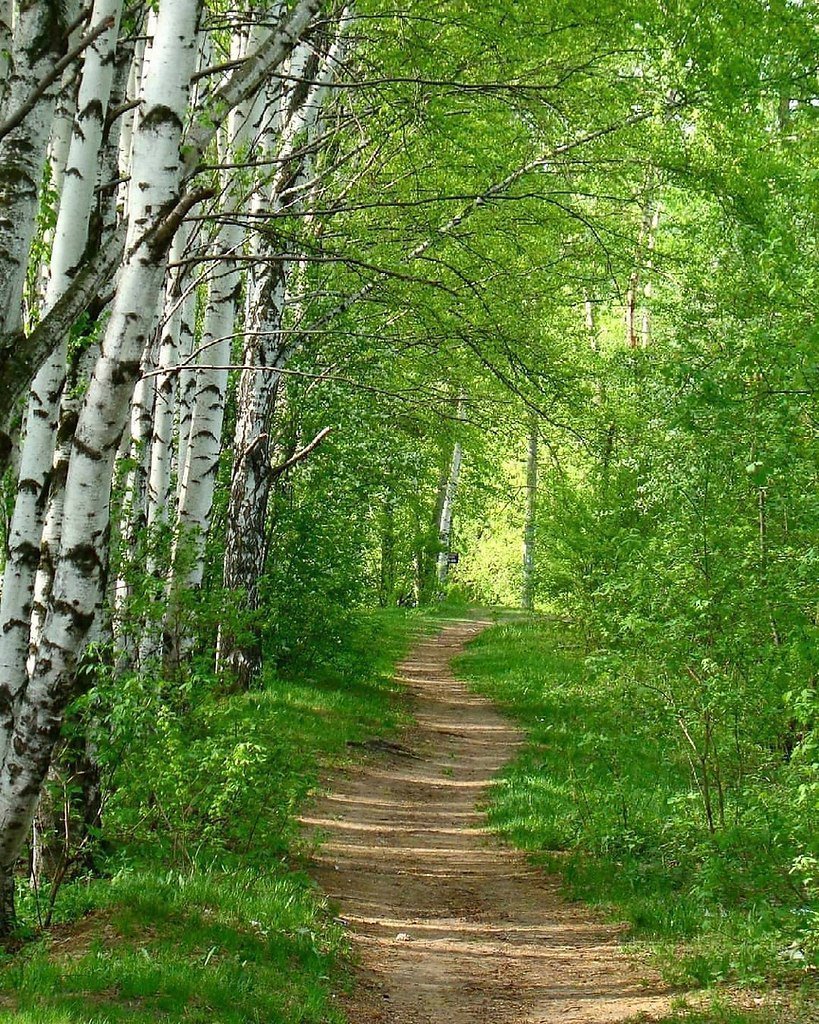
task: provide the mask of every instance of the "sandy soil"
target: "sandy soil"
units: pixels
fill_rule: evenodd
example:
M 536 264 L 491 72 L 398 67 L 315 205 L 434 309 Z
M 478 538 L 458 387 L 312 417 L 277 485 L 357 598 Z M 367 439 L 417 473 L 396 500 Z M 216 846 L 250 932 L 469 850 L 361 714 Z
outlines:
M 493 777 L 523 741 L 523 735 L 488 701 L 474 694 L 452 676 L 450 661 L 485 624 L 474 620 L 453 620 L 438 637 L 422 641 L 398 671 L 410 693 L 418 724 L 395 745 L 382 744 L 365 765 L 334 780 L 332 788 L 302 820 L 306 829 L 327 838 L 314 855 L 311 871 L 349 925 L 360 962 L 358 986 L 344 1005 L 352 1024 L 600 1024 L 633 1019 L 653 1019 L 668 1011 L 668 998 L 657 978 L 620 951 L 617 928 L 600 922 L 589 911 L 560 897 L 557 882 L 489 834 L 479 809 Z

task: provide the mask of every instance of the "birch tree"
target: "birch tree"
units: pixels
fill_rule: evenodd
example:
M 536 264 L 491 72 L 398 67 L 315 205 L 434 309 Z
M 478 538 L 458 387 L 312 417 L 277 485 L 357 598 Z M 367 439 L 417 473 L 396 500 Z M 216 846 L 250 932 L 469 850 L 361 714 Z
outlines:
M 164 272 L 163 251 L 178 224 L 166 214 L 170 204 L 176 204 L 181 177 L 179 150 L 193 61 L 198 4 L 192 0 L 163 3 L 158 23 L 152 74 L 144 89 L 143 116 L 135 141 L 133 174 L 140 183 L 139 202 L 133 198 L 129 232 L 129 257 L 123 269 L 103 347 L 79 420 L 66 485 L 66 510 L 52 596 L 31 678 L 15 709 L 13 729 L 5 729 L 6 740 L 0 778 L 0 929 L 7 931 L 14 924 L 13 868 L 27 832 L 60 728 L 63 711 L 71 693 L 73 665 L 102 600 L 108 524 L 108 499 L 113 461 L 127 411 L 136 370 L 151 326 L 151 310 L 145 308 L 144 295 L 157 294 Z
M 149 462 L 147 524 L 149 528 L 168 522 L 172 463 L 172 450 L 177 374 L 183 335 L 183 323 L 187 334 L 190 320 L 189 299 L 191 292 L 184 262 L 190 232 L 189 225 L 183 224 L 177 232 L 171 252 L 171 263 L 176 264 L 169 275 L 166 290 L 165 312 L 162 323 L 158 365 L 155 383 L 153 430 Z M 149 571 L 153 571 L 153 566 L 149 564 Z
M 446 586 L 449 573 L 449 556 L 451 548 L 452 527 L 455 503 L 460 477 L 462 462 L 462 446 L 460 441 L 456 441 L 453 448 L 448 471 L 445 490 L 440 512 L 438 535 L 440 544 L 440 549 L 437 561 L 437 572 L 439 588 L 442 593 Z
M 36 572 L 39 565 L 48 487 L 53 500 L 61 501 L 57 494 L 62 482 L 52 476 L 57 418 L 65 374 L 68 341 L 65 337 L 35 377 L 30 394 L 15 506 L 11 524 L 0 609 L 0 700 L 2 728 L 9 730 L 14 702 L 25 685 Z M 73 131 L 55 231 L 45 302 L 46 310 L 52 307 L 69 287 L 83 256 L 91 213 L 98 158 L 111 83 L 121 0 L 97 0 L 92 13 L 92 24 L 107 26 L 85 53 L 76 124 Z
M 80 9 L 77 2 L 67 7 L 42 0 L 23 0 L 18 8 L 10 51 L 10 66 L 4 104 L 0 112 L 0 312 L 0 334 L 18 336 L 22 329 L 22 301 L 30 250 L 34 234 L 43 168 L 60 80 L 59 61 L 65 55 L 68 39 L 69 23 Z
M 224 581 L 227 590 L 244 590 L 244 606 L 250 614 L 258 609 L 258 583 L 264 571 L 266 554 L 267 514 L 273 477 L 271 463 L 270 429 L 281 371 L 293 353 L 284 322 L 291 264 L 272 230 L 255 239 L 258 260 L 249 270 L 245 339 L 238 393 L 238 411 L 233 447 L 233 461 L 227 523 Z M 272 124 L 279 124 L 276 153 L 279 169 L 253 209 L 257 219 L 265 214 L 297 213 L 304 209 L 304 196 L 314 164 L 313 151 L 318 144 L 318 126 L 328 87 L 339 61 L 343 37 L 347 29 L 347 8 L 341 12 L 328 52 L 316 54 L 307 45 L 294 52 L 289 71 L 293 83 L 276 98 L 280 109 Z M 246 688 L 260 667 L 260 645 L 256 642 L 240 644 L 221 630 L 219 640 L 218 664 L 229 669 L 240 686 Z M 309 83 L 300 88 L 301 77 Z
M 534 606 L 535 588 L 535 557 L 538 472 L 538 458 L 539 436 L 537 416 L 531 412 L 529 419 L 529 426 L 526 471 L 526 500 L 524 528 L 522 606 L 525 610 L 532 610 Z
M 0 4 L 0 109 L 4 109 L 6 91 L 8 87 L 8 81 L 10 66 L 10 57 L 13 34 L 13 27 L 14 4 L 13 0 L 3 0 Z

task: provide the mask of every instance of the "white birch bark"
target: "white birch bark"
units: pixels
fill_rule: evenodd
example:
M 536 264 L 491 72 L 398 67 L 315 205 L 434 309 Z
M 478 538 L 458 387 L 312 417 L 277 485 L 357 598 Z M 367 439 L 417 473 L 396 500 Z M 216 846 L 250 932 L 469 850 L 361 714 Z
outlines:
M 13 22 L 14 0 L 0 0 L 0 109 L 4 109 L 4 104 L 10 69 L 10 56 L 13 34 L 12 26 Z
M 187 452 L 194 406 L 196 379 L 195 368 L 190 367 L 195 350 L 196 326 L 196 293 L 191 284 L 186 289 L 180 308 L 179 327 L 179 363 L 183 367 L 178 376 L 176 388 L 176 473 L 176 500 L 178 506 L 187 458 Z
M 59 209 L 59 202 L 66 168 L 74 118 L 76 112 L 77 86 L 76 74 L 71 78 L 65 75 L 60 91 L 50 137 L 48 149 L 49 180 L 50 190 L 55 198 L 55 207 Z M 36 298 L 40 303 L 44 302 L 50 275 L 50 259 L 45 259 L 39 269 L 38 288 Z M 43 231 L 42 250 L 48 252 L 53 245 L 54 232 L 50 227 Z
M 79 79 L 75 68 L 71 68 L 63 77 L 56 103 L 54 116 L 51 129 L 48 148 L 48 159 L 50 171 L 50 184 L 58 198 L 61 202 L 63 186 L 72 138 L 72 131 L 77 112 Z
M 227 111 L 232 111 L 258 96 L 261 89 L 266 86 L 271 72 L 290 56 L 321 7 L 321 0 L 298 0 L 290 14 L 265 36 L 249 54 L 241 66 L 211 99 L 210 106 L 213 112 L 208 122 L 199 125 L 190 133 L 186 169 L 191 172 L 195 169 L 198 158 L 208 141 L 213 138 Z M 184 373 L 180 382 L 181 402 L 179 421 L 179 505 L 183 503 L 187 466 L 190 460 L 187 448 L 191 434 L 193 402 L 192 393 L 196 386 L 192 375 L 186 382 Z M 283 4 L 275 3 L 271 9 L 277 17 L 281 15 Z
M 220 454 L 228 376 L 241 279 L 236 258 L 244 245 L 245 233 L 236 216 L 244 200 L 226 176 L 223 182 L 224 218 L 216 240 L 216 261 L 213 267 L 203 325 L 201 367 L 197 370 L 190 426 L 179 494 L 177 543 L 188 549 L 185 553 L 190 562 L 183 583 L 188 588 L 200 587 L 204 574 L 204 556 Z M 255 96 L 248 96 L 231 111 L 228 133 L 229 140 L 221 157 L 226 162 L 241 155 L 251 138 L 250 127 L 257 104 Z M 231 59 L 242 60 L 248 46 L 258 46 L 259 39 L 255 31 L 248 38 L 235 37 Z
M 127 209 L 133 140 L 138 108 L 135 107 L 126 111 L 123 116 L 120 131 L 118 166 L 123 180 L 118 187 L 118 207 L 126 217 Z M 136 40 L 134 48 L 134 57 L 130 67 L 126 92 L 126 103 L 131 104 L 139 98 L 146 45 L 145 37 L 141 37 Z
M 49 286 L 46 303 L 49 308 L 62 295 L 76 275 L 83 255 L 98 176 L 98 162 L 102 144 L 106 116 L 113 82 L 115 54 L 122 0 L 95 0 L 91 18 L 91 28 L 109 21 L 111 26 L 91 44 L 85 52 L 71 142 L 67 158 L 53 245 Z
M 45 514 L 45 491 L 49 487 L 51 501 L 59 500 L 60 478 L 51 476 L 59 403 L 65 377 L 66 341 L 62 342 L 35 376 L 30 393 L 17 494 L 12 519 L 0 610 L 0 707 L 0 758 L 3 752 L 3 737 L 8 735 L 13 704 L 27 680 L 26 665 L 31 633 L 31 617 Z M 45 306 L 48 311 L 70 285 L 84 250 L 91 211 L 101 137 L 111 84 L 110 69 L 117 38 L 120 0 L 96 0 L 92 15 L 92 26 L 111 19 L 115 23 L 86 50 L 82 80 L 79 91 L 77 125 L 72 138 L 55 229 Z
M 264 571 L 266 552 L 266 523 L 271 487 L 269 431 L 280 377 L 279 372 L 291 356 L 283 330 L 289 267 L 274 242 L 257 236 L 253 249 L 261 259 L 249 271 L 242 372 L 239 383 L 223 579 L 227 590 L 244 590 L 245 608 L 252 613 L 258 606 L 258 582 Z M 266 212 L 302 208 L 302 190 L 311 170 L 311 163 L 304 155 L 294 156 L 296 140 L 312 141 L 330 81 L 333 76 L 346 23 L 345 10 L 331 50 L 319 60 L 316 71 L 307 71 L 316 61 L 309 46 L 301 45 L 294 53 L 288 70 L 290 78 L 306 77 L 314 81 L 300 101 L 295 86 L 282 90 L 279 110 L 267 118 L 272 125 L 282 124 L 277 152 L 280 169 L 269 188 L 267 197 L 254 196 L 254 220 Z M 256 642 L 238 643 L 223 630 L 219 634 L 217 668 L 228 667 L 240 687 L 247 688 L 260 666 L 260 644 Z
M 22 301 L 30 251 L 36 224 L 37 205 L 59 83 L 46 88 L 23 120 L 0 138 L 0 334 L 19 334 L 22 327 Z M 11 52 L 11 69 L 0 121 L 24 107 L 43 79 L 52 71 L 66 47 L 65 26 L 60 5 L 29 0 L 20 5 L 15 23 Z
M 75 428 L 81 405 L 81 401 L 78 384 L 90 378 L 99 350 L 97 345 L 83 353 L 78 365 L 69 375 L 60 404 L 55 447 L 49 483 L 48 506 L 41 534 L 39 564 L 35 580 L 31 615 L 30 646 L 28 673 L 32 670 L 42 634 L 42 630 L 52 590 L 54 574 L 62 530 L 65 506 L 65 485 Z
M 12 922 L 13 867 L 26 836 L 59 732 L 64 708 L 72 693 L 74 664 L 92 624 L 103 590 L 109 522 L 109 496 L 115 452 L 128 416 L 129 403 L 143 350 L 153 328 L 153 304 L 144 297 L 159 294 L 164 274 L 164 239 L 150 230 L 164 223 L 169 205 L 177 199 L 181 171 L 180 143 L 192 72 L 199 4 L 194 0 L 162 0 L 151 77 L 146 84 L 140 128 L 135 139 L 133 172 L 141 187 L 134 190 L 129 228 L 129 254 L 122 270 L 100 356 L 78 422 L 66 484 L 65 516 L 51 600 L 33 673 L 17 709 L 11 743 L 7 745 L 0 774 L 0 867 L 3 895 L 0 928 L 8 929 Z
M 244 231 L 234 218 L 227 218 L 220 228 L 216 244 L 217 261 L 212 274 L 201 342 L 203 366 L 198 370 L 189 440 L 186 447 L 186 458 L 180 490 L 178 514 L 179 542 L 193 550 L 186 552 L 190 563 L 183 582 L 189 588 L 201 586 L 204 573 L 204 551 L 209 525 L 220 453 L 231 350 L 239 291 L 241 282 L 235 258 L 242 246 Z
M 641 309 L 641 347 L 647 350 L 651 341 L 651 300 L 653 296 L 653 283 L 652 276 L 656 246 L 656 239 L 661 213 L 661 204 L 655 201 L 648 232 L 646 265 L 644 273 L 645 281 L 643 289 L 643 301 Z
M 118 202 L 118 181 L 121 176 L 119 163 L 121 134 L 123 125 L 123 114 L 110 119 L 117 109 L 126 103 L 127 81 L 133 62 L 134 44 L 119 44 L 115 55 L 114 70 L 109 104 L 110 112 L 103 138 L 98 165 L 96 208 L 92 215 L 89 237 L 92 245 L 102 248 L 109 243 L 123 215 Z
M 462 463 L 462 447 L 460 442 L 456 442 L 453 447 L 446 487 L 441 509 L 439 524 L 439 539 L 441 547 L 437 562 L 437 570 L 439 586 L 442 591 L 447 582 L 449 571 L 449 562 L 448 557 L 450 552 L 453 516 Z
M 162 324 L 158 366 L 159 373 L 154 379 L 154 411 L 148 483 L 147 523 L 149 527 L 168 522 L 169 515 L 173 430 L 177 375 L 176 370 L 179 362 L 182 327 L 188 280 L 183 264 L 171 270 L 166 291 L 166 306 Z M 171 251 L 171 263 L 178 262 L 185 257 L 190 231 L 189 226 L 183 224 L 177 233 Z M 156 567 L 149 559 L 149 571 L 154 571 Z
M 529 429 L 527 459 L 526 492 L 526 504 L 524 528 L 522 606 L 526 611 L 534 608 L 535 585 L 536 514 L 538 479 L 538 447 L 539 437 L 537 415 L 531 412 L 529 420 Z
M 110 490 L 115 454 L 128 417 L 130 400 L 140 367 L 140 357 L 155 328 L 154 304 L 145 297 L 160 296 L 171 238 L 197 195 L 178 200 L 183 171 L 180 147 L 193 67 L 199 3 L 195 0 L 161 0 L 150 73 L 141 102 L 141 120 L 134 138 L 132 176 L 140 185 L 132 191 L 125 254 L 101 351 L 77 424 L 65 490 L 65 515 L 52 594 L 39 648 L 29 682 L 14 709 L 14 725 L 0 769 L 0 933 L 13 928 L 13 867 L 27 834 L 75 682 L 74 667 L 102 599 L 107 562 Z M 236 71 L 220 99 L 228 108 L 253 91 L 298 38 L 303 13 L 312 10 L 317 0 L 304 0 L 272 36 L 269 50 L 253 56 Z M 198 164 L 205 145 L 213 136 L 216 116 L 186 149 L 185 168 Z

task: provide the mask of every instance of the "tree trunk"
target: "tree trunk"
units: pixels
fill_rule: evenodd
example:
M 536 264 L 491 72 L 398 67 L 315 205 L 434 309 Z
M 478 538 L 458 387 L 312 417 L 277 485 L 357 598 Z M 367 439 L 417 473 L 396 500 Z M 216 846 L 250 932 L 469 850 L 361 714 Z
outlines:
M 385 494 L 381 517 L 380 546 L 379 603 L 381 607 L 386 607 L 394 603 L 396 591 L 396 575 L 395 552 L 396 543 L 395 522 L 395 513 L 396 499 L 394 491 L 389 488 L 389 478 L 387 482 L 388 488 Z
M 265 236 L 257 241 L 257 253 L 264 258 L 249 274 L 244 369 L 239 384 L 238 414 L 233 448 L 234 456 L 227 524 L 224 581 L 227 590 L 244 590 L 244 607 L 252 615 L 258 608 L 258 586 L 266 561 L 267 516 L 271 490 L 269 431 L 277 393 L 280 370 L 292 356 L 292 346 L 283 330 L 290 264 L 282 258 L 282 245 L 275 237 Z M 319 60 L 305 44 L 294 52 L 289 70 L 291 78 L 303 77 L 313 82 L 302 97 L 296 83 L 284 89 L 267 120 L 271 126 L 281 125 L 276 156 L 279 170 L 266 197 L 254 213 L 304 210 L 303 192 L 313 167 L 308 157 L 294 149 L 300 140 L 313 141 L 328 86 L 334 72 L 346 22 L 343 13 L 330 51 Z M 218 665 L 229 670 L 241 688 L 247 688 L 261 667 L 261 644 L 259 636 L 242 644 L 220 629 Z
M 95 346 L 80 357 L 73 369 L 69 372 L 60 405 L 53 464 L 51 470 L 48 488 L 48 506 L 41 536 L 39 565 L 35 580 L 31 622 L 29 672 L 33 667 L 33 660 L 41 639 L 43 626 L 51 594 L 63 523 L 65 506 L 65 485 L 75 429 L 81 405 L 79 390 L 81 383 L 90 378 L 99 349 Z
M 0 110 L 5 109 L 5 100 L 10 70 L 10 57 L 13 35 L 12 29 L 14 10 L 14 0 L 0 0 Z
M 657 233 L 661 211 L 660 202 L 654 202 L 646 245 L 646 259 L 644 275 L 645 281 L 643 288 L 643 301 L 641 311 L 641 347 L 647 350 L 651 341 L 651 301 L 653 294 L 653 284 L 652 275 Z
M 35 582 L 40 556 L 48 487 L 53 501 L 62 481 L 52 476 L 57 420 L 64 380 L 67 346 L 65 342 L 55 350 L 35 378 L 30 395 L 25 436 L 0 609 L 0 758 L 4 734 L 8 736 L 15 697 L 25 686 Z M 120 0 L 97 0 L 92 15 L 93 26 L 112 19 L 113 25 L 86 50 L 83 76 L 79 91 L 77 121 L 67 159 L 67 168 L 55 229 L 50 271 L 45 299 L 46 310 L 52 308 L 71 283 L 84 251 L 96 180 L 96 166 L 111 83 L 111 62 L 117 37 Z
M 451 545 L 451 536 L 454 507 L 460 475 L 462 462 L 462 448 L 460 442 L 455 442 L 453 449 L 444 497 L 441 509 L 438 532 L 441 549 L 438 554 L 437 565 L 438 584 L 442 594 L 446 586 L 449 572 L 449 557 Z
M 190 566 L 185 574 L 184 585 L 189 588 L 200 586 L 203 580 L 205 542 L 209 528 L 213 497 L 221 447 L 221 439 L 236 310 L 241 281 L 233 256 L 241 245 L 244 231 L 231 220 L 227 218 L 221 226 L 216 247 L 216 257 L 205 314 L 202 342 L 202 366 L 197 371 L 197 382 L 191 426 L 179 503 L 178 517 L 180 542 L 192 547 Z
M 184 306 L 189 282 L 183 266 L 171 270 L 166 291 L 166 307 L 161 334 L 158 367 L 158 374 L 154 379 L 155 398 L 148 484 L 147 522 L 149 527 L 168 522 L 169 512 L 173 431 L 177 375 Z M 190 232 L 184 224 L 177 233 L 171 252 L 171 263 L 184 258 Z M 149 572 L 156 567 L 149 565 Z
M 165 309 L 160 332 L 161 337 L 157 375 L 149 381 L 154 390 L 153 409 L 153 426 L 148 463 L 147 494 L 147 513 L 148 543 L 146 565 L 147 573 L 161 581 L 166 575 L 167 557 L 161 546 L 164 540 L 160 528 L 169 522 L 173 433 L 178 360 L 185 291 L 189 284 L 182 265 L 171 270 L 166 285 Z M 139 647 L 139 663 L 143 669 L 151 658 L 160 657 L 162 648 L 162 622 L 149 614 L 142 625 L 142 634 Z M 177 233 L 171 252 L 171 262 L 177 262 L 184 257 L 190 234 L 188 227 L 184 224 Z M 166 588 L 158 586 L 155 593 L 159 597 Z
M 629 279 L 625 305 L 626 339 L 627 346 L 633 350 L 647 347 L 650 339 L 650 325 L 644 306 L 641 310 L 641 322 L 638 328 L 638 303 L 641 290 L 644 297 L 651 298 L 651 284 L 642 284 L 652 267 L 660 209 L 653 196 L 654 186 L 650 181 L 642 210 L 642 216 L 636 251 L 635 263 Z
M 31 678 L 20 700 L 0 773 L 0 888 L 10 892 L 14 865 L 24 844 L 61 727 L 63 714 L 74 690 L 74 668 L 103 596 L 109 525 L 109 496 L 116 451 L 126 420 L 141 354 L 154 328 L 152 303 L 144 299 L 160 292 L 172 225 L 161 231 L 170 206 L 176 202 L 181 176 L 180 146 L 182 126 L 187 108 L 199 6 L 196 0 L 163 1 L 160 11 L 152 75 L 146 83 L 140 127 L 134 142 L 134 174 L 142 186 L 132 198 L 129 254 L 122 269 L 102 349 L 77 425 L 65 491 L 66 511 L 51 600 Z M 13 909 L 7 900 L 0 910 L 0 934 L 13 928 Z
M 535 588 L 536 506 L 537 502 L 538 470 L 538 446 L 539 434 L 537 416 L 531 412 L 529 424 L 526 489 L 526 507 L 524 531 L 522 607 L 530 611 L 534 608 Z
M 44 90 L 22 121 L 0 138 L 0 334 L 18 335 L 22 329 L 22 302 L 30 250 L 37 221 L 37 210 L 43 170 L 59 85 L 56 81 Z M 23 108 L 40 83 L 53 69 L 67 47 L 67 27 L 63 17 L 63 5 L 42 0 L 22 0 L 19 6 L 11 50 L 11 70 L 0 120 L 4 122 Z

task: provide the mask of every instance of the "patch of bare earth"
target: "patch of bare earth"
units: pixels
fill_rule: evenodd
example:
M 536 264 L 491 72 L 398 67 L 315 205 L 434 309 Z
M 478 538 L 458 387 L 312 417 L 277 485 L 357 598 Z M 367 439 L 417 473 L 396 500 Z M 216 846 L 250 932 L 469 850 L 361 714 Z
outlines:
M 450 661 L 487 623 L 457 619 L 438 636 L 421 642 L 398 672 L 410 692 L 417 724 L 398 745 L 343 775 L 302 820 L 305 826 L 326 838 L 313 858 L 312 873 L 348 922 L 360 962 L 358 985 L 344 1005 L 353 1024 L 602 1024 L 642 1017 L 649 1020 L 668 1012 L 669 998 L 658 978 L 626 956 L 618 946 L 618 928 L 600 922 L 586 909 L 561 899 L 557 881 L 530 865 L 523 854 L 505 847 L 487 831 L 480 806 L 495 775 L 525 738 L 489 701 L 470 692 L 451 672 Z

